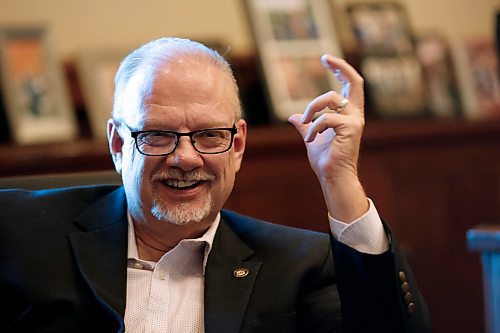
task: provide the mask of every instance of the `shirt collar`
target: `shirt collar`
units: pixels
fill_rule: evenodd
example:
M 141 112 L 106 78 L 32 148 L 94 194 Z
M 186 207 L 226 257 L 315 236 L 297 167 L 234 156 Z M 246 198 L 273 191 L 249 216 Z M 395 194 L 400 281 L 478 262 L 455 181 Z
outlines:
M 209 227 L 205 233 L 201 237 L 192 239 L 183 239 L 176 247 L 185 245 L 190 244 L 203 244 L 204 246 L 203 264 L 202 268 L 203 276 L 205 273 L 205 268 L 208 258 L 210 252 L 212 248 L 214 239 L 218 226 L 220 222 L 220 213 L 218 213 L 213 223 L 211 223 Z M 135 237 L 134 224 L 131 215 L 127 209 L 128 231 L 128 259 L 134 261 L 139 261 L 145 263 L 150 265 L 148 266 L 154 267 L 156 263 L 146 261 L 139 259 L 137 246 Z

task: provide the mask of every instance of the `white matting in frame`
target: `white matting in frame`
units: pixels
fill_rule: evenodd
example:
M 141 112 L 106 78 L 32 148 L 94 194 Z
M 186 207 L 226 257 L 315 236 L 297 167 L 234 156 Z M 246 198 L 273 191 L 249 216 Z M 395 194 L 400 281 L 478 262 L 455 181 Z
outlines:
M 77 66 L 79 79 L 90 125 L 93 137 L 100 139 L 107 139 L 106 128 L 107 120 L 111 117 L 114 89 L 114 77 L 122 59 L 127 55 L 127 51 L 109 50 L 100 50 L 98 51 L 88 51 L 80 54 L 77 60 Z
M 19 144 L 35 144 L 70 140 L 75 138 L 78 133 L 78 128 L 74 111 L 71 107 L 62 69 L 51 48 L 52 44 L 49 38 L 47 29 L 43 27 L 1 27 L 0 32 L 0 66 L 4 98 L 9 128 L 14 141 Z
M 321 55 L 328 53 L 338 57 L 342 57 L 337 35 L 334 28 L 330 3 L 326 0 L 246 0 L 247 10 L 257 46 L 271 106 L 273 119 L 279 121 L 286 121 L 291 114 L 302 113 L 309 102 L 316 97 L 330 90 L 340 91 L 340 85 L 333 74 L 328 72 L 321 64 Z

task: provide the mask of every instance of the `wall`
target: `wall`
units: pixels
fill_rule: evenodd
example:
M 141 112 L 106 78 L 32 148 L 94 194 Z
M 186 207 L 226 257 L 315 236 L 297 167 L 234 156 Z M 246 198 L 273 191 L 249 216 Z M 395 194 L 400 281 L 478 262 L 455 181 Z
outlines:
M 208 1 L 194 0 L 144 0 L 140 1 L 124 0 L 42 0 L 0 0 L 0 24 L 47 23 L 52 29 L 55 47 L 61 57 L 67 58 L 85 49 L 118 48 L 131 48 L 151 39 L 167 35 L 177 35 L 196 39 L 209 40 L 218 39 L 231 46 L 234 52 L 243 53 L 254 51 L 250 30 L 246 19 L 243 0 L 212 0 Z M 477 1 L 461 0 L 402 0 L 408 10 L 412 26 L 417 30 L 436 29 L 451 38 L 484 35 L 493 35 L 494 14 L 500 7 L 499 0 L 481 0 Z M 355 0 L 334 0 L 336 5 L 341 8 L 344 4 Z M 337 21 L 343 23 L 341 16 Z

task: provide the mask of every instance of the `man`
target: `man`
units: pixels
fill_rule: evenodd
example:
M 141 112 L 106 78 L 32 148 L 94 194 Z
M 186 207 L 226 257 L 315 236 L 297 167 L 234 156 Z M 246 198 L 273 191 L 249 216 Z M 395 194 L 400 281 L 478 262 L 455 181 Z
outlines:
M 428 330 L 427 310 L 408 267 L 388 229 L 382 223 L 372 202 L 367 199 L 357 176 L 357 160 L 363 125 L 363 80 L 346 61 L 326 55 L 321 60 L 344 84 L 344 94 L 331 91 L 313 100 L 302 115 L 293 115 L 290 120 L 304 138 L 310 163 L 320 182 L 324 195 L 333 236 L 285 227 L 258 221 L 221 209 L 230 194 L 243 157 L 247 126 L 242 117 L 235 80 L 227 62 L 217 53 L 196 42 L 172 37 L 153 41 L 132 52 L 122 63 L 116 75 L 113 114 L 108 123 L 109 146 L 117 172 L 122 175 L 123 187 L 90 187 L 31 192 L 25 191 L 7 191 L 0 194 L 0 286 L 5 310 L 1 315 L 3 327 L 16 332 L 251 332 L 423 332 Z M 334 110 L 312 120 L 324 109 Z

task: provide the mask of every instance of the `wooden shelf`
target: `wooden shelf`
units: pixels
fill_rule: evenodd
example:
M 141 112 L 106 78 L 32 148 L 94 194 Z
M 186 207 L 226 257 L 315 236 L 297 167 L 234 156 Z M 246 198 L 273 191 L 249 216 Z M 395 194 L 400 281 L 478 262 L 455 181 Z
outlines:
M 113 167 L 106 142 L 87 139 L 74 141 L 40 145 L 23 146 L 4 144 L 0 146 L 0 177 L 59 173 L 70 172 L 102 170 L 112 169 Z
M 381 149 L 398 150 L 409 146 L 440 145 L 453 145 L 477 142 L 492 143 L 500 137 L 500 120 L 475 122 L 459 120 L 429 120 L 397 121 L 368 121 L 366 125 L 362 145 L 363 150 L 368 149 Z M 87 138 L 75 141 L 41 145 L 20 146 L 9 144 L 0 144 L 0 177 L 23 175 L 68 172 L 104 170 L 114 169 L 109 154 L 107 142 Z M 269 155 L 284 154 L 295 151 L 303 146 L 299 134 L 288 124 L 268 125 L 254 126 L 249 128 L 246 157 L 264 157 Z

